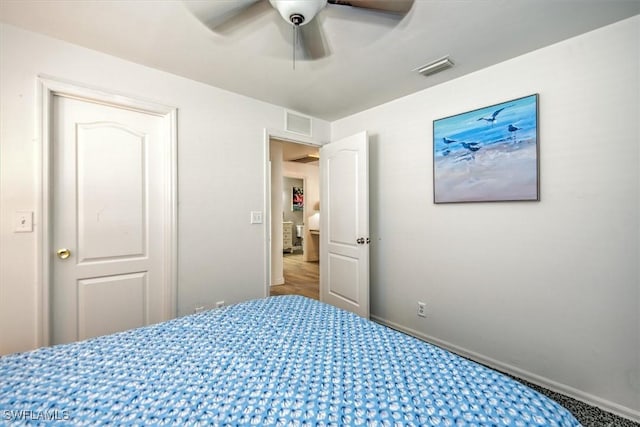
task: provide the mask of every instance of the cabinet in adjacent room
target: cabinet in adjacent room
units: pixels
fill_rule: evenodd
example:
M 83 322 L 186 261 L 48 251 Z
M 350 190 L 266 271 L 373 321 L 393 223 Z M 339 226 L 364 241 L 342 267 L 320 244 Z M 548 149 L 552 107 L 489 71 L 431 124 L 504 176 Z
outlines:
M 292 230 L 293 226 L 293 222 L 289 221 L 284 221 L 283 224 L 283 251 L 288 250 L 292 252 L 293 250 L 293 235 Z

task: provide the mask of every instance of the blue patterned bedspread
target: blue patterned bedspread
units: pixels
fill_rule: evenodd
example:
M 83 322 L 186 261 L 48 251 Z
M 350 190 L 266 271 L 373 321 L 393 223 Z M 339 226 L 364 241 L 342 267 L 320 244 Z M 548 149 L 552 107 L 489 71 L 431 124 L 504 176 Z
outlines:
M 0 358 L 0 424 L 143 425 L 352 426 L 579 426 L 578 422 L 560 405 L 507 377 L 437 347 L 325 304 L 302 297 L 286 296 L 251 301 L 176 319 L 163 323 L 76 343 L 51 347 Z

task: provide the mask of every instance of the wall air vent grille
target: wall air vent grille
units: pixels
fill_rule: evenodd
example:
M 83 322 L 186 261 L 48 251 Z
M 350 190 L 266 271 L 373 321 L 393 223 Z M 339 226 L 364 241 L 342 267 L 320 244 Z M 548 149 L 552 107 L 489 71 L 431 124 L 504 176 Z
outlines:
M 312 136 L 312 121 L 311 117 L 305 116 L 285 109 L 285 129 L 286 131 L 310 137 Z

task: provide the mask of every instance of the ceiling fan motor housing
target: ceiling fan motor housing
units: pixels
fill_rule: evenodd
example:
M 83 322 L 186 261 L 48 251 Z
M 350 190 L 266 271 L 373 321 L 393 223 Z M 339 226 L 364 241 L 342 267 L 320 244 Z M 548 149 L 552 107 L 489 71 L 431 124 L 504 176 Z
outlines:
M 303 25 L 311 21 L 320 10 L 326 6 L 328 0 L 269 0 L 272 6 L 278 10 L 283 19 L 293 25 Z

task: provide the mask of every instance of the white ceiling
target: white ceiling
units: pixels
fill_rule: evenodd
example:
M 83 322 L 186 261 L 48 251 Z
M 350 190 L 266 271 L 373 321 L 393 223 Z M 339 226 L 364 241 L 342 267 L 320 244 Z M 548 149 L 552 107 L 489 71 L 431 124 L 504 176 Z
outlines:
M 296 62 L 296 70 L 292 69 L 291 30 L 274 9 L 264 7 L 242 25 L 213 32 L 194 17 L 182 1 L 160 0 L 0 0 L 0 21 L 48 35 L 132 61 L 328 120 L 334 120 L 605 25 L 640 13 L 640 0 L 416 0 L 410 12 L 401 19 L 352 7 L 329 5 L 317 15 L 330 55 L 321 59 Z M 454 68 L 430 77 L 424 77 L 411 70 L 448 54 L 456 64 Z

